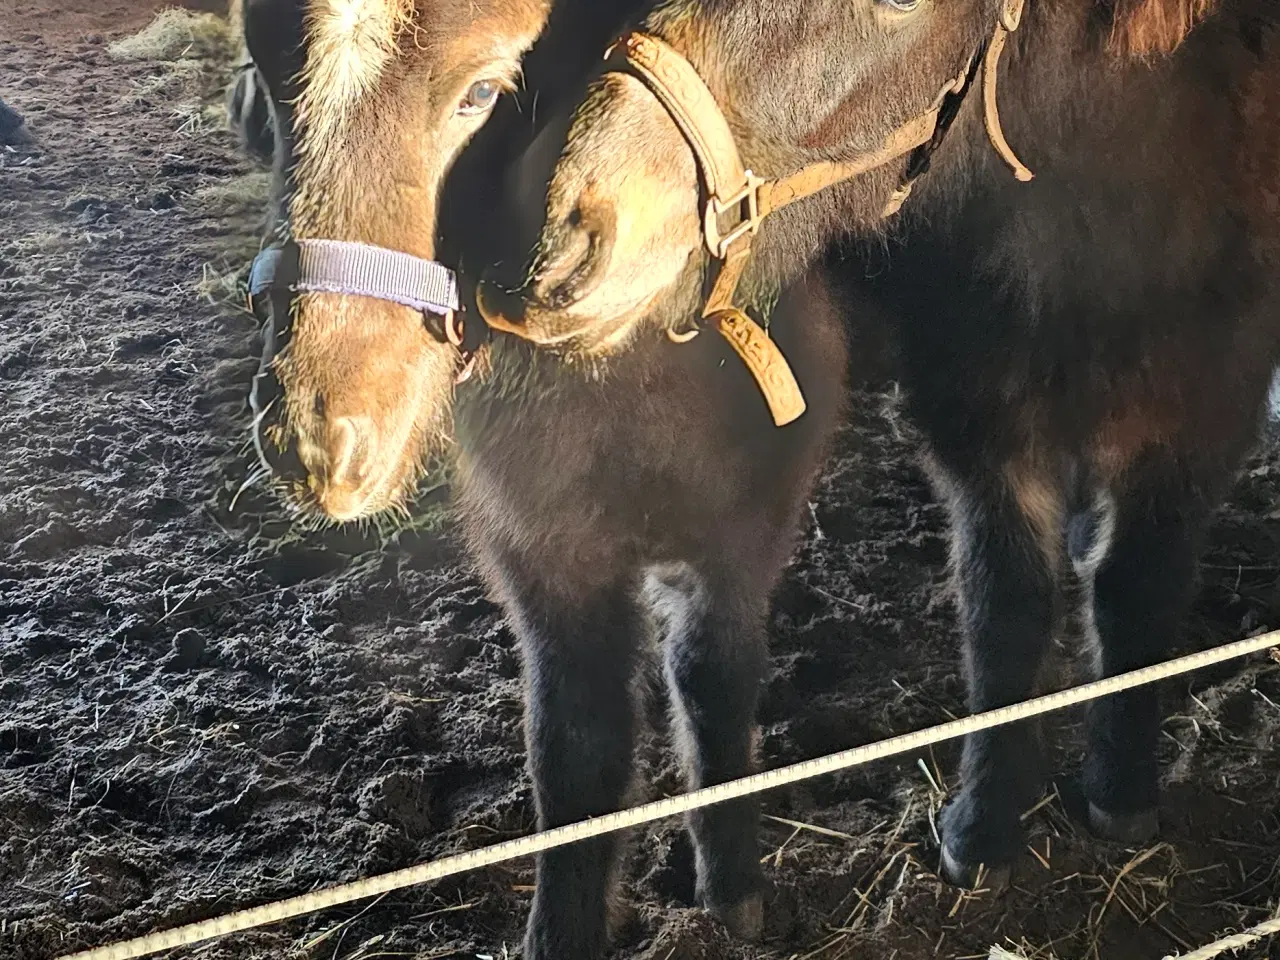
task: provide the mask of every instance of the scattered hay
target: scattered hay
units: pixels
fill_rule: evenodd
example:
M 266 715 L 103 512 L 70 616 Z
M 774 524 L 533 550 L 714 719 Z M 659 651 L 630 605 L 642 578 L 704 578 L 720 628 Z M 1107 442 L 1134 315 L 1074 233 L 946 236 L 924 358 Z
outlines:
M 147 75 L 131 78 L 131 89 L 122 100 L 125 107 L 144 106 L 158 111 L 177 101 L 173 111 L 179 124 L 178 135 L 199 136 L 224 126 L 222 107 L 205 103 L 215 85 L 219 102 L 226 71 L 237 48 L 226 22 L 211 14 L 169 8 L 161 12 L 140 32 L 108 46 L 109 54 L 118 60 L 150 64 Z
M 261 226 L 270 191 L 271 175 L 265 172 L 252 172 L 244 175 L 212 181 L 196 189 L 190 196 L 190 204 L 205 218 L 211 220 L 234 221 L 236 230 L 221 247 L 216 262 L 203 263 L 200 275 L 193 279 L 193 292 L 206 302 L 223 304 L 238 310 L 245 309 L 246 282 L 250 263 L 259 250 L 258 234 L 242 232 L 240 225 L 247 222 L 256 222 Z
M 245 271 L 245 265 L 219 268 L 212 263 L 207 262 L 202 265 L 201 275 L 193 282 L 193 292 L 202 299 L 210 303 L 237 306 L 243 304 L 244 290 L 242 276 Z
M 1038 948 L 1023 938 L 1017 943 L 1007 941 L 1007 946 L 993 945 L 990 949 L 987 960 L 1057 960 L 1057 956 L 1050 948 Z
M 1104 922 L 1111 914 L 1124 914 L 1136 927 L 1148 926 L 1158 931 L 1182 949 L 1190 949 L 1191 945 L 1172 926 L 1179 922 L 1173 910 L 1171 897 L 1176 880 L 1186 874 L 1173 846 L 1165 841 L 1138 851 L 1108 879 L 1109 871 L 1102 871 L 1096 878 L 1099 890 L 1106 891 L 1101 903 L 1091 908 L 1086 924 L 1089 946 L 1086 955 L 1090 960 L 1106 960 L 1103 950 Z
M 126 105 L 133 105 L 143 103 L 153 99 L 164 100 L 184 95 L 192 85 L 200 81 L 203 69 L 202 63 L 195 60 L 184 59 L 161 64 L 159 72 L 140 78 L 131 79 L 129 93 L 123 98 Z
M 209 183 L 198 188 L 191 197 L 205 215 L 213 217 L 233 217 L 260 216 L 268 201 L 271 183 L 271 173 L 263 171 L 257 171 Z
M 55 229 L 46 229 L 35 231 L 13 238 L 5 245 L 5 249 L 12 251 L 23 258 L 60 252 L 66 248 L 68 233 Z
M 110 55 L 120 60 L 173 62 L 190 59 L 229 59 L 235 53 L 235 46 L 228 23 L 215 15 L 171 8 L 161 11 L 150 24 L 138 33 L 110 44 L 108 50 Z
M 199 138 L 214 130 L 222 131 L 225 113 L 215 105 L 206 105 L 199 103 L 180 103 L 173 107 L 171 113 L 179 123 L 175 131 L 178 136 L 193 137 Z

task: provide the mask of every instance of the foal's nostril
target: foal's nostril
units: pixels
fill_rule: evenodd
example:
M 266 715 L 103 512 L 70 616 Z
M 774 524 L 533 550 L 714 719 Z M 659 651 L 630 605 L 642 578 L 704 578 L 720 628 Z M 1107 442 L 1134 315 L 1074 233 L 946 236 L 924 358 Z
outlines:
M 340 417 L 333 420 L 327 428 L 327 454 L 326 487 L 332 490 L 350 491 L 359 489 L 369 477 L 377 452 L 377 434 L 372 421 L 366 417 Z
M 616 236 L 615 220 L 601 208 L 579 202 L 549 238 L 546 255 L 538 271 L 535 283 L 535 292 L 540 302 L 553 309 L 564 309 L 585 298 L 601 283 L 607 270 Z
M 298 437 L 298 454 L 305 467 L 317 506 L 329 517 L 345 522 L 361 515 L 378 483 L 378 434 L 373 420 L 364 416 L 335 417 L 323 426 L 318 436 L 319 445 L 313 445 L 303 436 Z

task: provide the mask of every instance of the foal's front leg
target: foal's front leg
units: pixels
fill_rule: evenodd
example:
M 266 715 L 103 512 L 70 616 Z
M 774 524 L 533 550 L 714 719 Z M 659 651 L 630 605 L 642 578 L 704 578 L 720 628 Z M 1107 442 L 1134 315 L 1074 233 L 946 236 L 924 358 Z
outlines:
M 760 687 L 767 668 L 765 621 L 769 592 L 734 583 L 708 583 L 689 566 L 650 571 L 645 595 L 663 621 L 666 647 L 665 670 L 673 704 L 676 740 L 685 760 L 690 790 L 730 781 L 751 773 Z M 698 898 L 703 905 L 741 939 L 756 940 L 763 931 L 762 871 L 759 864 L 758 836 L 759 802 L 754 796 L 722 803 L 690 814 L 688 823 L 695 849 Z
M 644 630 L 630 589 L 620 584 L 569 602 L 565 597 L 528 587 L 515 591 L 516 599 L 508 605 L 522 647 L 527 686 L 526 739 L 540 831 L 618 810 L 624 805 L 632 778 L 635 725 L 634 682 Z M 525 960 L 599 960 L 606 952 L 609 934 L 609 902 L 621 846 L 614 834 L 540 854 L 537 860 L 537 885 L 525 940 Z
M 1095 579 L 1094 611 L 1100 646 L 1097 666 L 1104 677 L 1147 666 L 1166 657 L 1193 597 L 1198 552 L 1213 501 L 1207 492 L 1225 486 L 1223 476 L 1192 476 L 1171 457 L 1152 455 L 1133 467 L 1118 489 L 1114 536 L 1095 551 L 1103 557 Z M 1089 742 L 1083 777 L 1091 828 L 1102 837 L 1137 844 L 1151 839 L 1158 831 L 1158 766 L 1156 752 L 1160 721 L 1157 689 L 1150 685 L 1096 701 L 1089 710 Z
M 950 493 L 954 571 L 965 638 L 970 710 L 975 713 L 1014 704 L 1031 697 L 1054 624 L 1056 580 L 1054 559 L 1060 549 L 1062 502 L 1053 481 L 1033 470 L 1009 466 L 999 472 L 943 473 L 941 486 Z M 941 814 L 943 875 L 957 885 L 999 887 L 1007 880 L 1009 868 L 1022 846 L 1021 814 L 1037 799 L 1043 775 L 1038 729 L 1030 722 L 1020 722 L 969 736 L 964 743 L 961 791 Z

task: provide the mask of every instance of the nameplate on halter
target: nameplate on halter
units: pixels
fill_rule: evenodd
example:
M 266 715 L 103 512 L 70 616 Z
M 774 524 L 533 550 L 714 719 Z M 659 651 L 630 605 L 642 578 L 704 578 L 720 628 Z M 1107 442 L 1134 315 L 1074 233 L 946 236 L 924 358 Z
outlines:
M 776 344 L 760 326 L 741 310 L 731 308 L 716 312 L 707 318 L 741 358 L 756 381 L 766 401 L 776 426 L 783 426 L 795 420 L 806 411 L 806 403 L 792 370 Z

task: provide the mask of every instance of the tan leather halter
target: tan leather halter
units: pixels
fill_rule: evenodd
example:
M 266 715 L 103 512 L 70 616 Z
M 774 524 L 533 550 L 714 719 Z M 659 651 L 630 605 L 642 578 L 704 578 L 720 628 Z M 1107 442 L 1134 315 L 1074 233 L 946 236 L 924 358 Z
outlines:
M 701 318 L 724 335 L 755 377 L 777 425 L 789 423 L 805 412 L 805 401 L 787 361 L 768 334 L 733 302 L 760 224 L 770 213 L 843 181 L 850 180 L 914 151 L 906 176 L 888 200 L 882 216 L 891 216 L 903 205 L 915 180 L 926 171 L 930 155 L 941 141 L 981 66 L 983 76 L 986 129 L 992 144 L 1020 181 L 1030 180 L 1033 174 L 1015 157 L 1001 131 L 996 100 L 997 69 L 1004 43 L 1020 22 L 1024 0 L 1006 0 L 992 36 L 972 55 L 963 72 L 943 86 L 928 110 L 894 130 L 881 146 L 843 162 L 818 162 L 788 176 L 771 180 L 760 178 L 744 166 L 729 126 L 711 91 L 689 61 L 659 38 L 635 31 L 624 36 L 604 54 L 611 71 L 638 77 L 672 117 L 695 155 L 706 199 L 702 214 L 704 243 L 717 265 Z M 672 339 L 682 343 L 697 335 L 697 328 L 687 332 L 667 331 Z M 730 227 L 723 224 L 727 215 L 736 218 Z

